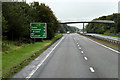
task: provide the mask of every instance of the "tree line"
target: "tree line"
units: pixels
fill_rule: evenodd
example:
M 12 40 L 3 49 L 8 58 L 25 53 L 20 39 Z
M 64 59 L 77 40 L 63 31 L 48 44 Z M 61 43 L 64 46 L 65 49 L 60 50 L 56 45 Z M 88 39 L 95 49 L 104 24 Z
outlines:
M 90 23 L 87 25 L 85 30 L 89 33 L 95 33 L 102 34 L 106 33 L 117 34 L 120 32 L 120 13 L 113 13 L 112 15 L 104 16 L 94 19 L 95 20 L 110 20 L 115 21 L 115 24 L 100 24 L 94 23 Z
M 57 20 L 57 19 L 50 8 L 44 4 L 39 4 L 38 2 L 34 2 L 30 4 L 28 4 L 24 2 L 6 2 L 2 4 L 2 34 L 4 39 L 13 40 L 17 40 L 30 39 L 30 23 L 35 22 L 47 23 L 47 32 L 48 30 L 47 35 L 47 39 L 51 39 L 55 34 L 57 30 L 58 30 L 60 25 L 58 21 Z
M 3 39 L 11 40 L 16 41 L 22 41 L 27 40 L 25 41 L 31 40 L 30 37 L 30 23 L 34 22 L 47 23 L 47 39 L 52 39 L 57 32 L 60 31 L 62 33 L 67 32 L 65 31 L 69 31 L 73 32 L 77 29 L 76 27 L 72 27 L 65 25 L 60 25 L 60 24 L 53 12 L 49 6 L 47 6 L 44 4 L 43 3 L 39 4 L 39 2 L 34 2 L 30 4 L 28 4 L 24 2 L 3 2 L 2 5 L 2 33 Z

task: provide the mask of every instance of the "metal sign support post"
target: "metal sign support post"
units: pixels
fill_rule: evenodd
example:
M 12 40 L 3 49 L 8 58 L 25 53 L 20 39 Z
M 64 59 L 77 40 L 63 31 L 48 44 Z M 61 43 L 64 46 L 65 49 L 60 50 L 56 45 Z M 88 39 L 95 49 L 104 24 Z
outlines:
M 41 38 L 42 43 L 43 42 L 43 38 Z
M 35 42 L 35 37 L 34 39 L 34 44 Z

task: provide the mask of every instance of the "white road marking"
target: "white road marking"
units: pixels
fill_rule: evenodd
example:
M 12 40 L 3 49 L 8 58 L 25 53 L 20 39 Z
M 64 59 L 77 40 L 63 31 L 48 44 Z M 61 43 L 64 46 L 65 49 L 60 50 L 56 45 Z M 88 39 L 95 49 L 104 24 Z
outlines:
M 78 43 L 77 42 L 77 44 L 78 44 Z
M 112 51 L 120 54 L 120 52 L 111 48 L 99 43 L 95 41 L 88 38 L 90 40 L 95 43 L 108 49 Z
M 92 73 L 94 73 L 96 71 L 92 68 L 94 67 L 91 67 L 89 68 Z
M 86 57 L 83 58 L 86 60 L 88 60 L 88 58 Z
M 80 46 L 79 49 L 81 49 Z
M 78 46 L 79 46 L 79 45 L 78 44 Z
M 77 42 L 75 38 L 74 37 L 75 42 Z
M 62 38 L 56 45 L 47 55 L 37 66 L 36 68 L 32 70 L 32 71 L 26 78 L 28 79 L 32 77 L 32 76 L 38 69 L 44 62 L 49 56 L 52 52 L 60 43 L 64 38 L 63 36 Z
M 83 51 L 80 52 L 83 54 Z

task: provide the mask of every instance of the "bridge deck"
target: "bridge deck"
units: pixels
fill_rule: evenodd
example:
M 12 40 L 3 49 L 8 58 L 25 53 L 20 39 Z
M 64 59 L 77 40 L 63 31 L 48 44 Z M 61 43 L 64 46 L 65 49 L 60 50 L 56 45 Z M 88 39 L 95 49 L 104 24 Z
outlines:
M 114 21 L 104 20 L 94 20 L 90 21 L 64 21 L 60 23 L 63 24 L 67 24 L 80 23 L 97 23 L 110 24 L 114 24 L 115 22 Z

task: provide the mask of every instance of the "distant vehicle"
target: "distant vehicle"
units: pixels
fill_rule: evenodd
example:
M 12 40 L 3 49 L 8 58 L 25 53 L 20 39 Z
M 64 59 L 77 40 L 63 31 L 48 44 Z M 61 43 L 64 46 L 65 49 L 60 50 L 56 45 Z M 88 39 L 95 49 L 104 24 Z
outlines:
M 68 32 L 67 30 L 67 34 L 70 34 L 69 30 Z

